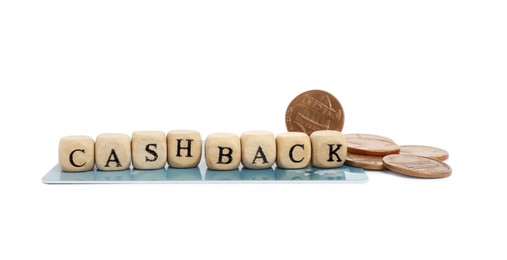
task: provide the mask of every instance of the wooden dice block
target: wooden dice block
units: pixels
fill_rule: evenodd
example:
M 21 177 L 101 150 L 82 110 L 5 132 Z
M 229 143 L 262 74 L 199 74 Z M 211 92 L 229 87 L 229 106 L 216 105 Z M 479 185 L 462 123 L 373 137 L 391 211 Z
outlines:
M 167 149 L 166 136 L 164 132 L 158 131 L 137 131 L 132 133 L 131 149 L 132 147 L 132 163 L 134 168 L 139 169 L 157 169 L 164 168 L 166 163 L 167 157 Z
M 238 168 L 240 164 L 241 158 L 241 148 L 240 139 L 238 135 L 231 133 L 214 133 L 208 135 L 206 139 L 205 148 L 205 154 L 207 167 L 212 170 L 232 170 Z
M 271 167 L 275 163 L 276 157 L 276 144 L 274 135 L 270 132 L 266 131 L 247 131 L 242 134 L 240 139 L 241 141 L 241 161 L 244 167 L 252 169 L 265 169 Z
M 343 165 L 346 159 L 347 153 L 347 146 L 345 137 L 343 136 L 341 132 L 332 130 L 322 130 L 313 132 L 310 137 L 311 141 L 312 149 L 312 166 L 322 168 L 334 168 L 339 167 Z
M 167 136 L 168 156 L 167 161 L 170 166 L 174 168 L 189 168 L 198 166 L 201 159 L 202 153 L 202 139 L 200 134 L 198 131 L 186 130 L 176 130 L 168 132 Z
M 304 133 L 300 132 L 288 132 L 277 135 L 276 139 L 277 151 L 276 159 L 277 167 L 289 169 L 293 169 L 304 168 L 310 164 L 311 160 L 311 151 L 312 149 L 310 139 L 308 135 Z
M 75 172 L 88 171 L 93 169 L 95 161 L 94 154 L 94 141 L 92 137 L 86 136 L 67 136 L 60 139 L 59 148 L 59 163 L 61 170 L 69 172 Z
M 130 138 L 127 134 L 108 133 L 106 134 L 101 134 L 97 136 L 95 144 L 95 162 L 98 170 L 106 171 L 117 170 L 124 170 L 129 168 L 131 161 L 131 145 Z

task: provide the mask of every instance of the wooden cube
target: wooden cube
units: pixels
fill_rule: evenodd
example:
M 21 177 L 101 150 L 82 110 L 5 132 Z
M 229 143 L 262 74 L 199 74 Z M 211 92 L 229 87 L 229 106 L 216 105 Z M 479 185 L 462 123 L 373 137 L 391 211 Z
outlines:
M 265 169 L 271 167 L 275 163 L 276 159 L 276 143 L 274 135 L 270 132 L 266 131 L 245 131 L 241 136 L 241 161 L 244 167 L 251 169 Z
M 106 171 L 117 170 L 124 170 L 130 168 L 131 158 L 131 145 L 130 138 L 127 134 L 111 133 L 107 133 L 105 134 L 101 134 L 97 136 L 95 144 L 95 162 L 98 170 Z
M 131 149 L 132 147 L 132 163 L 134 168 L 139 169 L 159 169 L 164 168 L 167 160 L 167 152 L 166 133 L 159 131 L 137 131 L 132 133 Z
M 206 139 L 205 148 L 205 154 L 207 167 L 212 170 L 232 170 L 238 168 L 240 164 L 241 158 L 241 148 L 240 139 L 238 135 L 231 133 L 214 133 L 208 135 Z
M 347 145 L 345 137 L 343 136 L 341 132 L 333 130 L 322 130 L 313 132 L 310 137 L 311 141 L 312 149 L 312 166 L 322 168 L 334 168 L 339 167 L 343 165 L 346 159 L 347 151 Z
M 276 139 L 277 151 L 276 159 L 277 167 L 289 169 L 295 169 L 304 168 L 310 165 L 311 159 L 311 152 L 312 148 L 309 136 L 305 133 L 301 132 L 288 132 L 277 135 Z
M 62 171 L 73 172 L 89 171 L 93 169 L 95 161 L 94 154 L 94 141 L 92 137 L 86 136 L 67 136 L 61 138 L 59 144 L 59 164 Z
M 168 156 L 167 161 L 170 166 L 174 168 L 187 168 L 196 167 L 200 162 L 202 154 L 202 139 L 200 134 L 198 131 L 186 130 L 173 130 L 175 131 L 168 131 L 167 138 Z

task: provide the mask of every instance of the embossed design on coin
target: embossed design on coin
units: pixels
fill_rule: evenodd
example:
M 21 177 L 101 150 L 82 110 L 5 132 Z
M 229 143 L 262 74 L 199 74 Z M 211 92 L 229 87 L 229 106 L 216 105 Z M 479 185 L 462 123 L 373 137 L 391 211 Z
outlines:
M 287 130 L 291 132 L 304 132 L 309 135 L 318 130 L 335 130 L 340 131 L 343 129 L 344 121 L 344 115 L 342 106 L 334 96 L 327 92 L 320 90 L 312 90 L 302 93 L 295 98 L 294 98 L 287 108 L 285 118 Z
M 404 145 L 400 146 L 400 154 L 409 154 L 416 155 L 441 161 L 443 161 L 447 160 L 449 156 L 448 152 L 442 149 L 434 147 L 429 146 L 417 145 Z
M 418 156 L 414 155 L 404 154 L 393 154 L 393 155 L 384 156 L 383 160 L 385 167 L 395 172 L 406 175 L 415 177 L 424 178 L 442 178 L 450 176 L 452 172 L 452 170 L 450 166 L 440 161 L 428 158 Z
M 347 153 L 346 161 L 345 164 L 351 166 L 358 167 L 370 170 L 384 170 L 385 168 L 384 164 L 383 163 L 383 156 L 365 155 L 356 154 L 352 153 Z
M 400 152 L 400 147 L 396 144 L 392 142 L 383 140 L 376 139 L 360 138 L 347 138 L 348 151 L 352 153 L 367 155 L 375 155 L 379 156 L 391 154 L 396 154 Z
M 394 143 L 395 143 L 392 139 L 382 136 L 371 134 L 351 133 L 353 134 L 344 134 L 345 138 L 360 138 L 373 139 L 377 139 L 387 141 Z

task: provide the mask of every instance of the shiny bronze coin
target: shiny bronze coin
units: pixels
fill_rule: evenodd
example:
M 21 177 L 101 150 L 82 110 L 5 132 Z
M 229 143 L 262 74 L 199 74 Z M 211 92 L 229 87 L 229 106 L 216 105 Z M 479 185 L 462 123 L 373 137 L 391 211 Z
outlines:
M 335 130 L 340 131 L 343 129 L 344 121 L 344 114 L 343 109 L 336 97 L 329 93 L 321 90 L 312 90 L 302 93 L 295 98 L 294 98 L 287 108 L 285 118 L 287 130 L 290 132 L 304 132 L 309 135 L 318 130 Z
M 351 153 L 347 153 L 345 164 L 350 166 L 363 168 L 369 170 L 384 170 L 385 168 L 384 164 L 383 163 L 383 156 L 363 155 Z
M 385 167 L 395 172 L 405 175 L 422 178 L 442 178 L 447 177 L 451 175 L 452 171 L 451 167 L 444 163 L 440 161 L 432 159 L 414 155 L 406 154 L 393 154 L 393 155 L 384 156 L 383 160 Z
M 433 159 L 441 161 L 443 161 L 447 160 L 449 156 L 448 152 L 442 149 L 434 147 L 429 146 L 415 145 L 404 145 L 400 146 L 400 154 L 410 154 Z
M 344 137 L 347 138 L 362 138 L 373 139 L 377 139 L 391 142 L 395 143 L 392 139 L 382 136 L 370 134 L 364 134 L 354 133 L 352 134 L 344 134 Z
M 373 155 L 380 156 L 399 153 L 400 149 L 398 145 L 393 142 L 382 140 L 377 139 L 361 138 L 347 138 L 348 151 L 352 153 L 366 155 Z

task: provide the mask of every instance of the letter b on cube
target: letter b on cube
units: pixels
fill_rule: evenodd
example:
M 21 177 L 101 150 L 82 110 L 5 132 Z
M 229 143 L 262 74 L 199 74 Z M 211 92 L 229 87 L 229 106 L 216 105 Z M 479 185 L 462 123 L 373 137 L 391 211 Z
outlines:
M 205 150 L 206 163 L 208 168 L 212 170 L 232 170 L 238 168 L 240 164 L 241 158 L 241 148 L 240 139 L 238 135 L 231 133 L 215 133 L 213 134 L 209 134 L 206 139 Z

